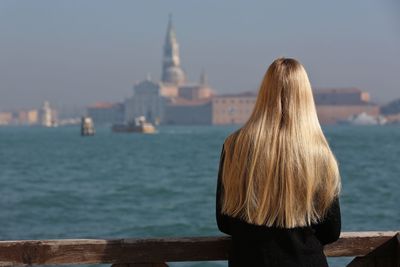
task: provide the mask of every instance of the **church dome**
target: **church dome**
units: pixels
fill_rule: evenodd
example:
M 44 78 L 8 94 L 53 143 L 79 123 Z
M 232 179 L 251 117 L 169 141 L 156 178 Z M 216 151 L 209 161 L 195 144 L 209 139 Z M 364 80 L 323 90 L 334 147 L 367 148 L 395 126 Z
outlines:
M 169 66 L 171 67 L 166 68 L 163 74 L 162 81 L 168 83 L 179 85 L 183 84 L 185 81 L 185 75 L 183 71 L 180 67 L 173 66 Z

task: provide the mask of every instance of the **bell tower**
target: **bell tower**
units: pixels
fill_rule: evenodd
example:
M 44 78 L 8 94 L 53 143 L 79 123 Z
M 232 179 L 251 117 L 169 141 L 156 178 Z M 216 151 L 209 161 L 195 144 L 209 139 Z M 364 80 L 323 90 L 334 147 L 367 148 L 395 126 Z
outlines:
M 161 79 L 163 83 L 165 83 L 179 86 L 185 83 L 185 75 L 183 71 L 180 66 L 179 46 L 177 41 L 176 34 L 172 21 L 172 17 L 170 13 L 164 47 L 163 51 L 162 72 L 162 77 Z

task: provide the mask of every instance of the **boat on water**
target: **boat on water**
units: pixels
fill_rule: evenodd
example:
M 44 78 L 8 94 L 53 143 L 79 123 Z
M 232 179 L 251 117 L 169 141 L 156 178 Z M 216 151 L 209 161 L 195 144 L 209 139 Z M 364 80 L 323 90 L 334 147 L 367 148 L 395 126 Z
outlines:
M 383 125 L 387 123 L 387 122 L 386 118 L 380 115 L 378 116 L 371 116 L 364 112 L 362 112 L 362 113 L 350 116 L 350 117 L 345 120 L 339 121 L 339 124 L 350 125 Z
M 85 116 L 81 118 L 81 136 L 92 136 L 95 134 L 95 130 L 93 121 L 91 117 L 89 117 Z
M 115 124 L 111 127 L 113 132 L 117 132 L 124 133 L 124 132 L 131 133 L 138 133 L 151 134 L 156 132 L 156 130 L 155 126 L 151 123 L 146 121 L 145 117 L 144 116 L 140 116 L 140 117 L 135 118 L 135 120 L 127 124 Z

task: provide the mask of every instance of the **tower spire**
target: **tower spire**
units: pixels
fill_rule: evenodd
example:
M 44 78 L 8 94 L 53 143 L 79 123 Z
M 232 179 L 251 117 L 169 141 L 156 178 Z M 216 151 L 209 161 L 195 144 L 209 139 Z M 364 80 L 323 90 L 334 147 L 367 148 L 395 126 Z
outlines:
M 200 75 L 200 84 L 203 85 L 207 85 L 208 83 L 208 79 L 205 71 L 204 68 L 203 68 Z
M 185 76 L 183 71 L 180 66 L 179 46 L 177 40 L 175 30 L 173 24 L 172 18 L 172 14 L 169 14 L 169 19 L 167 29 L 166 37 L 164 47 L 163 61 L 162 70 L 162 82 L 178 85 L 182 84 L 185 80 Z
M 167 29 L 166 40 L 165 39 L 166 44 L 168 43 L 172 45 L 173 43 L 177 43 L 176 39 L 176 35 L 175 30 L 173 24 L 172 18 L 172 14 L 170 12 L 169 17 Z

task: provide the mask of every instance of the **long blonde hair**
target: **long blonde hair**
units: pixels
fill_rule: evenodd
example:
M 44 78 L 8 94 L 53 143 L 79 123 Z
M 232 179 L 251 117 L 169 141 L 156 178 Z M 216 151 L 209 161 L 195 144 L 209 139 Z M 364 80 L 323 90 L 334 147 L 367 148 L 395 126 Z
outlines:
M 227 138 L 224 144 L 225 159 L 223 167 L 222 182 L 223 189 L 222 200 L 222 213 L 243 219 L 249 223 L 286 228 L 302 227 L 319 221 L 326 213 L 334 198 L 340 193 L 340 177 L 337 162 L 325 138 L 318 120 L 311 87 L 307 74 L 303 66 L 297 60 L 286 58 L 279 58 L 272 63 L 266 73 L 261 84 L 253 112 L 248 120 L 242 128 Z

